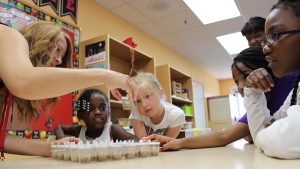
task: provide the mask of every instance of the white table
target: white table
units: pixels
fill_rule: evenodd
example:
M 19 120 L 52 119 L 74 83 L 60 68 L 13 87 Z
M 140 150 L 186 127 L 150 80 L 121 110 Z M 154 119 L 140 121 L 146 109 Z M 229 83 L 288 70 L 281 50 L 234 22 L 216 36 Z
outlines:
M 175 169 L 250 169 L 300 169 L 300 160 L 284 160 L 269 158 L 257 150 L 254 145 L 245 144 L 241 140 L 225 147 L 189 150 L 185 150 L 170 152 L 162 152 L 156 157 L 141 158 L 115 161 L 95 162 L 85 164 L 70 162 L 59 161 L 48 158 L 24 156 L 17 156 L 7 155 L 7 159 L 0 163 L 0 169 L 70 169 L 97 169 L 101 168 L 106 169 Z

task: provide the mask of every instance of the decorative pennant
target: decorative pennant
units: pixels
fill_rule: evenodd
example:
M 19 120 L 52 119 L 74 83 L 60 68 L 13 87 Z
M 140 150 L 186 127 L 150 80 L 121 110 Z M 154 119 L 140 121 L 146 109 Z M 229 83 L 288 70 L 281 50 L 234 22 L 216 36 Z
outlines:
M 59 8 L 60 0 L 40 0 L 39 2 L 39 6 L 45 6 L 50 5 L 52 9 L 56 12 L 57 16 L 59 13 Z
M 38 0 L 32 0 L 35 5 L 38 5 Z
M 61 3 L 60 16 L 64 16 L 69 15 L 71 16 L 75 23 L 77 23 L 77 10 L 78 4 L 77 0 L 61 0 Z
M 37 17 L 42 20 L 45 20 L 45 14 L 42 12 L 38 11 L 38 16 Z
M 78 47 L 74 47 L 74 53 L 79 54 L 79 48 Z
M 9 5 L 10 5 L 14 7 L 16 6 L 17 2 L 16 0 L 9 0 Z
M 26 14 L 31 14 L 32 12 L 32 8 L 26 5 L 25 4 L 24 12 L 28 13 Z
M 57 19 L 55 18 L 51 18 L 51 22 L 55 24 L 57 23 Z

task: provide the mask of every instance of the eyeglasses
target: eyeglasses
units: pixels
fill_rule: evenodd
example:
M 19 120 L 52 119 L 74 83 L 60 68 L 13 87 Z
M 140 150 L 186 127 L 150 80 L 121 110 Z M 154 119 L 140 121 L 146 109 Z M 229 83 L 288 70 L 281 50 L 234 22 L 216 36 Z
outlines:
M 300 29 L 296 30 L 293 30 L 281 32 L 274 32 L 270 35 L 268 35 L 266 36 L 266 40 L 262 42 L 261 41 L 261 46 L 263 47 L 267 46 L 269 47 L 283 35 L 291 34 L 300 33 Z

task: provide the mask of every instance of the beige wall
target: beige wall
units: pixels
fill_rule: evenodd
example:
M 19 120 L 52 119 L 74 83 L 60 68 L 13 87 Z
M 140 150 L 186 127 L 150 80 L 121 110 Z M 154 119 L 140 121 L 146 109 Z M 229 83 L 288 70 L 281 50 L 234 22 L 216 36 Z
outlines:
M 199 68 L 191 62 L 185 59 L 165 46 L 159 41 L 149 36 L 132 25 L 126 21 L 115 15 L 98 4 L 92 0 L 80 0 L 78 8 L 78 24 L 81 29 L 81 41 L 83 41 L 103 34 L 108 33 L 113 37 L 120 40 L 124 40 L 128 37 L 133 37 L 134 41 L 138 44 L 137 50 L 138 49 L 151 56 L 155 57 L 156 65 L 169 64 L 187 74 L 191 75 L 194 80 L 204 84 L 205 96 L 212 96 L 219 95 L 219 84 L 218 80 L 210 75 L 206 72 Z
M 101 35 L 108 33 L 113 37 L 121 41 L 129 37 L 133 37 L 134 40 L 138 45 L 137 49 L 151 56 L 155 57 L 155 65 L 169 64 L 173 67 L 180 70 L 185 73 L 191 75 L 194 80 L 203 84 L 206 97 L 219 95 L 220 91 L 219 85 L 219 81 L 215 78 L 191 62 L 185 59 L 180 55 L 174 52 L 164 45 L 159 41 L 155 39 L 143 32 L 138 29 L 126 21 L 115 15 L 110 12 L 103 7 L 99 5 L 93 0 L 78 0 L 78 13 L 77 24 L 81 29 L 81 41 Z M 48 6 L 39 8 L 55 17 L 56 13 Z M 69 16 L 59 18 L 66 22 L 73 23 Z M 20 0 L 23 2 L 31 6 L 35 6 L 31 0 Z
M 220 91 L 220 95 L 222 96 L 225 95 L 229 95 L 231 87 L 235 85 L 235 83 L 233 79 L 225 79 L 223 80 L 219 80 Z

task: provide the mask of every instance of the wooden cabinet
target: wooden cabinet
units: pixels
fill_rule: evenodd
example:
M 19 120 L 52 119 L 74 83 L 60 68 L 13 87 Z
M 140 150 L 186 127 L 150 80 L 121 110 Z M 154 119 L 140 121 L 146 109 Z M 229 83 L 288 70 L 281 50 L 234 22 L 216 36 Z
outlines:
M 189 107 L 188 114 L 185 110 L 186 116 L 186 121 L 189 122 L 193 122 L 192 126 L 194 127 L 195 126 L 194 121 L 193 101 L 192 84 L 192 77 L 174 68 L 167 64 L 165 65 L 161 65 L 156 67 L 156 75 L 160 83 L 164 90 L 165 94 L 165 99 L 166 101 L 184 109 L 183 106 Z M 175 95 L 174 82 L 180 84 L 181 88 L 182 89 L 187 91 L 186 95 L 182 95 L 186 98 L 183 98 Z
M 80 68 L 103 68 L 108 69 L 129 75 L 132 70 L 132 75 L 134 75 L 139 71 L 155 73 L 154 58 L 148 55 L 121 42 L 107 34 L 97 37 L 81 42 L 80 49 L 81 53 L 79 62 Z M 130 113 L 129 111 L 123 110 L 121 102 L 116 100 L 110 93 L 109 89 L 103 85 L 95 87 L 103 91 L 109 96 L 112 113 L 112 117 L 118 118 L 122 117 L 126 118 L 129 117 Z M 123 90 L 122 95 L 125 96 L 125 92 Z

